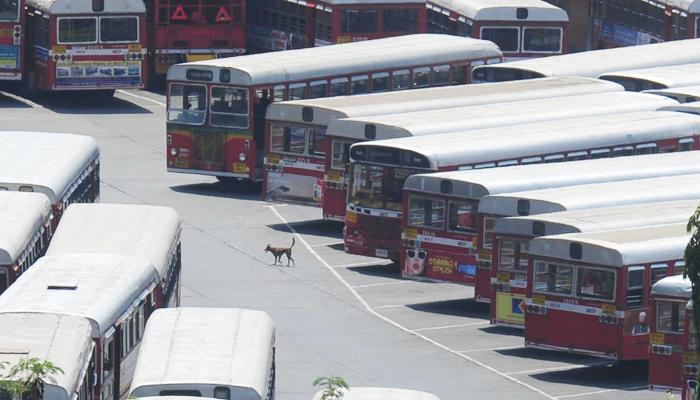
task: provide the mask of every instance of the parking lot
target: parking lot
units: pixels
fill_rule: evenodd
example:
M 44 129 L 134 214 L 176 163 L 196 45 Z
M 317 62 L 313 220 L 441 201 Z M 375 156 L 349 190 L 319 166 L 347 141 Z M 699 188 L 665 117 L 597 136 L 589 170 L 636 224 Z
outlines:
M 661 399 L 664 395 L 646 390 L 646 363 L 610 364 L 600 359 L 523 348 L 522 331 L 489 325 L 487 305 L 472 301 L 473 290 L 464 286 L 402 280 L 396 267 L 387 261 L 348 255 L 343 252 L 341 225 L 321 221 L 319 209 L 261 202 L 258 185 L 243 183 L 228 188 L 211 177 L 167 173 L 165 167 L 165 96 L 143 91 L 119 91 L 114 99 L 93 100 L 74 95 L 24 99 L 9 93 L 0 94 L 0 125 L 2 130 L 28 130 L 76 133 L 93 136 L 101 147 L 101 201 L 168 205 L 177 209 L 183 220 L 183 306 L 245 307 L 266 310 L 277 323 L 278 400 L 309 400 L 315 390 L 310 384 L 317 375 L 335 374 L 344 377 L 351 386 L 391 386 L 430 391 L 444 400 L 479 399 L 629 399 Z M 263 251 L 266 245 L 288 246 L 295 237 L 294 266 L 272 266 L 273 256 Z

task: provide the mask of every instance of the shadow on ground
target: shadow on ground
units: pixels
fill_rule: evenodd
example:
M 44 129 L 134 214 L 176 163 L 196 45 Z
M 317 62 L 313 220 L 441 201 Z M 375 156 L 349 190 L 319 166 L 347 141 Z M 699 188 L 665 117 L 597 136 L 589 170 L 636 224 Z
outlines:
M 405 305 L 409 308 L 418 311 L 445 315 L 485 319 L 489 319 L 489 304 L 479 303 L 472 299 L 458 299 L 456 300 L 449 300 L 433 302 Z
M 302 235 L 308 235 L 326 237 L 330 239 L 335 239 L 342 241 L 343 237 L 342 232 L 342 223 L 335 221 L 329 221 L 321 219 L 316 219 L 316 220 L 292 222 L 288 224 L 293 227 L 296 232 Z M 287 232 L 289 231 L 287 224 L 281 223 L 277 224 L 267 225 L 272 229 Z
M 201 183 L 181 185 L 171 186 L 170 189 L 176 192 L 204 196 L 213 196 L 217 197 L 256 201 L 260 199 L 261 184 L 245 181 L 235 183 L 227 182 L 226 183 L 220 182 Z
M 644 361 L 638 362 L 626 362 L 602 366 L 581 367 L 563 371 L 556 371 L 536 373 L 529 376 L 540 381 L 572 385 L 582 385 L 589 388 L 629 390 L 632 391 L 647 390 L 648 378 L 648 362 Z
M 127 100 L 115 97 L 105 97 L 93 94 L 87 92 L 78 92 L 52 93 L 30 96 L 28 99 L 54 112 L 64 114 L 153 114 L 149 109 L 140 106 Z

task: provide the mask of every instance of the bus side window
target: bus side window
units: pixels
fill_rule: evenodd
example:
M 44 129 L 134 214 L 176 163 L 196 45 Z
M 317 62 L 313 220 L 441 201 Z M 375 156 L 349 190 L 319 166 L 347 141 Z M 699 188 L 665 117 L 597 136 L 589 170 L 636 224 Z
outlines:
M 413 70 L 413 87 L 416 88 L 422 87 L 426 87 L 430 85 L 430 67 L 420 67 Z
M 547 163 L 552 163 L 565 161 L 565 156 L 562 154 L 555 154 L 553 155 L 548 155 L 544 157 L 544 162 Z
M 577 152 L 572 152 L 567 154 L 567 161 L 571 161 L 588 159 L 588 153 L 585 151 L 581 151 Z
M 678 151 L 689 151 L 693 149 L 693 142 L 694 142 L 693 138 L 680 138 L 678 142 Z
M 306 93 L 306 84 L 304 83 L 296 83 L 294 84 L 290 84 L 289 87 L 289 100 L 299 100 L 307 98 Z
M 464 84 L 468 83 L 467 79 L 468 75 L 466 71 L 467 66 L 463 65 L 451 65 L 450 68 L 451 84 Z
M 340 96 L 348 94 L 348 78 L 336 78 L 331 80 L 331 96 Z
M 676 261 L 674 264 L 673 271 L 673 275 L 679 275 L 684 273 L 685 269 L 685 262 L 681 260 L 682 261 Z
M 610 149 L 593 149 L 595 150 L 591 150 L 590 157 L 592 159 L 609 158 L 611 154 L 611 153 Z
M 446 85 L 450 83 L 450 65 L 439 65 L 432 68 L 432 82 L 433 86 L 437 86 Z
M 278 86 L 274 86 L 274 102 L 284 101 L 287 100 L 287 90 L 285 85 L 276 85 Z
M 642 266 L 634 266 L 628 268 L 627 277 L 627 285 L 626 304 L 628 308 L 635 308 L 643 306 L 644 302 L 644 272 L 645 268 Z
M 328 96 L 328 82 L 325 80 L 321 80 L 319 81 L 314 81 L 310 83 L 309 88 L 309 98 L 322 98 Z
M 636 154 L 652 154 L 657 152 L 657 145 L 654 143 L 647 143 L 643 144 L 640 144 L 636 146 Z
M 409 70 L 400 70 L 392 72 L 392 90 L 397 90 L 408 89 L 410 86 L 410 75 Z
M 622 147 L 617 147 L 613 148 L 613 157 L 626 156 L 633 155 L 634 153 L 634 148 L 631 146 L 620 146 Z
M 384 92 L 389 90 L 389 72 L 380 72 L 372 74 L 371 85 L 371 89 L 372 93 Z
M 540 157 L 529 157 L 521 159 L 521 164 L 531 164 L 540 163 L 542 162 L 542 158 Z
M 353 76 L 351 79 L 351 95 L 361 94 L 365 94 L 369 92 L 369 75 L 360 75 L 358 76 Z
M 667 264 L 663 264 L 659 263 L 660 264 L 651 264 L 651 281 L 650 286 L 652 286 L 657 282 L 668 275 L 669 270 L 669 266 Z

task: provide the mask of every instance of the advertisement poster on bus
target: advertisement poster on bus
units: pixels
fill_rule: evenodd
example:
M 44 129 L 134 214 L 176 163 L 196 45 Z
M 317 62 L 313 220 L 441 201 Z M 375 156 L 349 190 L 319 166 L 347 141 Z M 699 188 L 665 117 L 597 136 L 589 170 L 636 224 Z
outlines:
M 315 176 L 292 174 L 288 174 L 277 172 L 268 172 L 267 177 L 267 187 L 266 200 L 281 202 L 289 202 L 320 206 L 322 199 L 323 179 Z
M 142 63 L 139 61 L 58 61 L 56 67 L 56 86 L 61 87 L 139 87 L 142 81 L 141 74 L 141 67 Z
M 19 68 L 19 46 L 11 45 L 0 45 L 0 69 L 8 69 L 15 70 Z
M 496 320 L 498 321 L 520 325 L 524 325 L 524 315 L 525 297 L 524 295 L 501 292 L 497 292 L 496 297 Z

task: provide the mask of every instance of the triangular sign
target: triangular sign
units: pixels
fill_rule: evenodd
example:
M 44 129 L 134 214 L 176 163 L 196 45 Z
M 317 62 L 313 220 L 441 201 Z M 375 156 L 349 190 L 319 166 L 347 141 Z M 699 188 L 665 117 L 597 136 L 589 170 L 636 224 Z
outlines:
M 216 22 L 231 22 L 231 18 L 227 10 L 222 6 L 219 9 L 215 19 Z
M 178 21 L 184 21 L 188 20 L 188 18 L 182 5 L 178 5 L 173 13 L 170 18 L 171 20 Z

